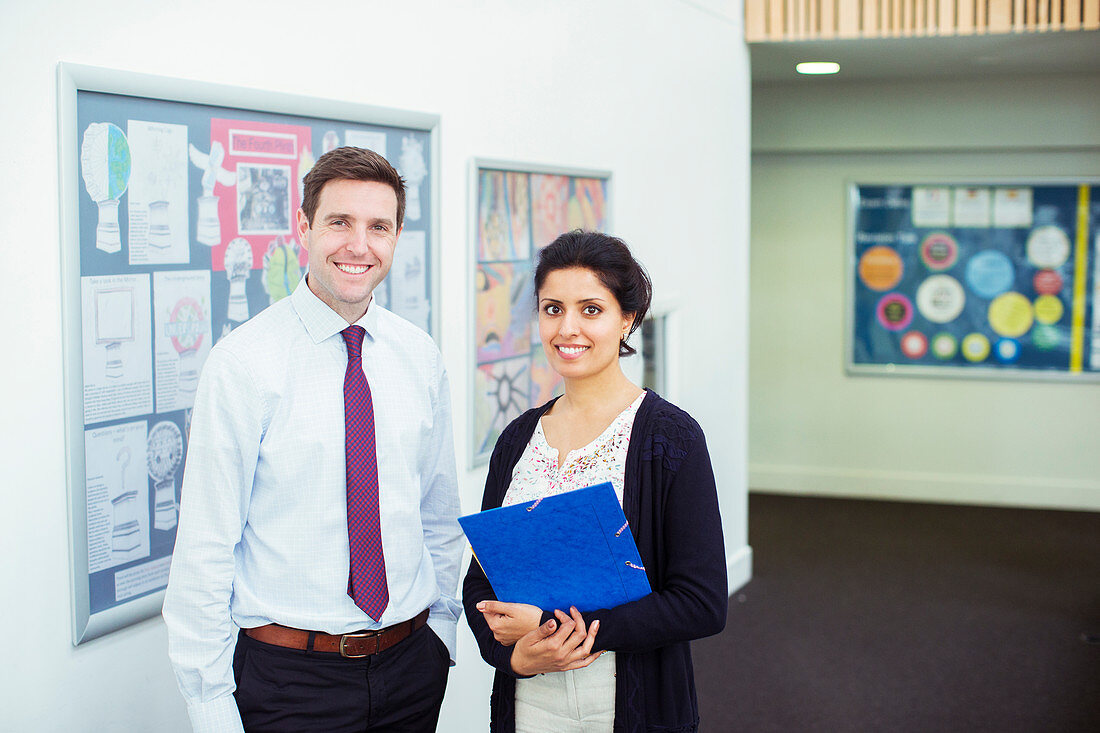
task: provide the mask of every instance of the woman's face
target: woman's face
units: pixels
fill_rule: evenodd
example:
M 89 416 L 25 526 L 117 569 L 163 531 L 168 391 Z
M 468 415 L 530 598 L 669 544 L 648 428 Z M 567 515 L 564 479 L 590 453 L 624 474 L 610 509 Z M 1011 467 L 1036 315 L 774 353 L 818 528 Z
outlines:
M 546 277 L 538 293 L 538 319 L 541 342 L 550 365 L 559 374 L 567 379 L 576 379 L 600 375 L 618 366 L 620 339 L 630 326 L 632 314 L 624 314 L 614 294 L 604 286 L 594 272 L 585 268 L 575 267 L 552 271 Z

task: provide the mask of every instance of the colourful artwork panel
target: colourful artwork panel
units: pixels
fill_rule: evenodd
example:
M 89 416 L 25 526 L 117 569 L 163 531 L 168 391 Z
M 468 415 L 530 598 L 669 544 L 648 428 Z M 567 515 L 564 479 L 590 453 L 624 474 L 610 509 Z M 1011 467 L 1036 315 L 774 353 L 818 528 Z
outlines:
M 518 261 L 511 263 L 491 263 L 478 265 L 476 284 L 477 360 L 478 364 L 529 353 L 531 348 L 531 334 L 534 315 L 534 293 L 529 262 Z
M 475 242 L 471 242 L 475 260 L 473 285 L 475 318 L 474 353 L 476 370 L 472 392 L 473 436 L 471 462 L 476 465 L 488 458 L 500 430 L 525 409 L 542 404 L 562 392 L 563 380 L 550 367 L 542 350 L 537 327 L 533 274 L 539 250 L 565 231 L 579 229 L 607 231 L 609 224 L 608 189 L 609 178 L 603 174 L 575 174 L 479 166 L 477 174 Z
M 475 377 L 475 436 L 477 440 L 475 449 L 479 455 L 489 455 L 504 427 L 530 407 L 530 390 L 531 361 L 527 356 L 477 366 Z
M 481 172 L 479 178 L 478 227 L 478 261 L 524 260 L 529 258 L 531 245 L 530 216 L 529 173 L 490 170 Z
M 567 176 L 532 174 L 531 179 L 532 205 L 532 225 L 535 246 L 539 248 L 543 247 L 560 234 L 570 229 L 568 213 L 570 180 Z

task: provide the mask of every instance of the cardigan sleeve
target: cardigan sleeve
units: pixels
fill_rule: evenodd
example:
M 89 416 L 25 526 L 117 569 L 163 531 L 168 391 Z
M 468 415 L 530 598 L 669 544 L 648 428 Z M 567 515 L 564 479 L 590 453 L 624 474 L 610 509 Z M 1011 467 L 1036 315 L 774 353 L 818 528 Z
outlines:
M 600 624 L 593 650 L 642 652 L 675 643 L 706 637 L 720 632 L 725 626 L 728 600 L 725 553 L 714 475 L 704 437 L 696 426 L 698 432 L 670 482 L 661 508 L 662 516 L 656 524 L 662 528 L 660 537 L 653 538 L 653 546 L 660 557 L 658 564 L 663 581 L 659 589 L 636 601 L 584 614 L 587 624 L 599 619 Z
M 512 646 L 504 646 L 495 640 L 493 633 L 476 605 L 483 600 L 497 600 L 493 590 L 475 556 L 471 562 L 463 584 L 463 602 L 466 620 L 477 642 L 481 654 L 485 661 L 503 673 L 513 677 L 522 678 L 511 669 Z M 503 459 L 505 440 L 498 440 L 491 457 L 483 496 L 482 511 L 499 507 L 503 499 L 504 476 L 507 472 Z

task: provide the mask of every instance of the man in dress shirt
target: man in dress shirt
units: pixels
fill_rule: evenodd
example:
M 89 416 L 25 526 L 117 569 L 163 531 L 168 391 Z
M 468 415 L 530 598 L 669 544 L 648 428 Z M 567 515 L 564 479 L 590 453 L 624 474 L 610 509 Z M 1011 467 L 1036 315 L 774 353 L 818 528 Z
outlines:
M 305 178 L 302 207 L 297 213 L 298 236 L 309 257 L 308 275 L 293 292 L 229 334 L 213 348 L 203 370 L 194 406 L 175 552 L 163 612 L 169 634 L 169 652 L 195 731 L 326 731 L 349 730 L 422 731 L 434 729 L 454 653 L 459 606 L 455 596 L 462 547 L 448 385 L 440 354 L 428 335 L 372 302 L 372 292 L 388 273 L 402 227 L 406 191 L 398 173 L 381 155 L 357 148 L 339 148 L 323 155 Z M 362 338 L 362 368 L 372 401 L 377 464 L 377 515 L 381 533 L 384 610 L 369 616 L 349 590 L 349 519 L 351 460 L 345 457 L 345 379 L 357 361 L 345 330 Z

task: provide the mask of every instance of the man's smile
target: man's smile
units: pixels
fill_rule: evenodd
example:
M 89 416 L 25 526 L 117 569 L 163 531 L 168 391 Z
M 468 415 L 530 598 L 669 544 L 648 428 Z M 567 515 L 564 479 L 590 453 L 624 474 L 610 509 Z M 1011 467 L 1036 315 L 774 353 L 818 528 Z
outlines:
M 361 274 L 366 272 L 373 266 L 369 265 L 357 265 L 342 263 L 335 263 L 335 266 L 340 270 L 348 274 Z

